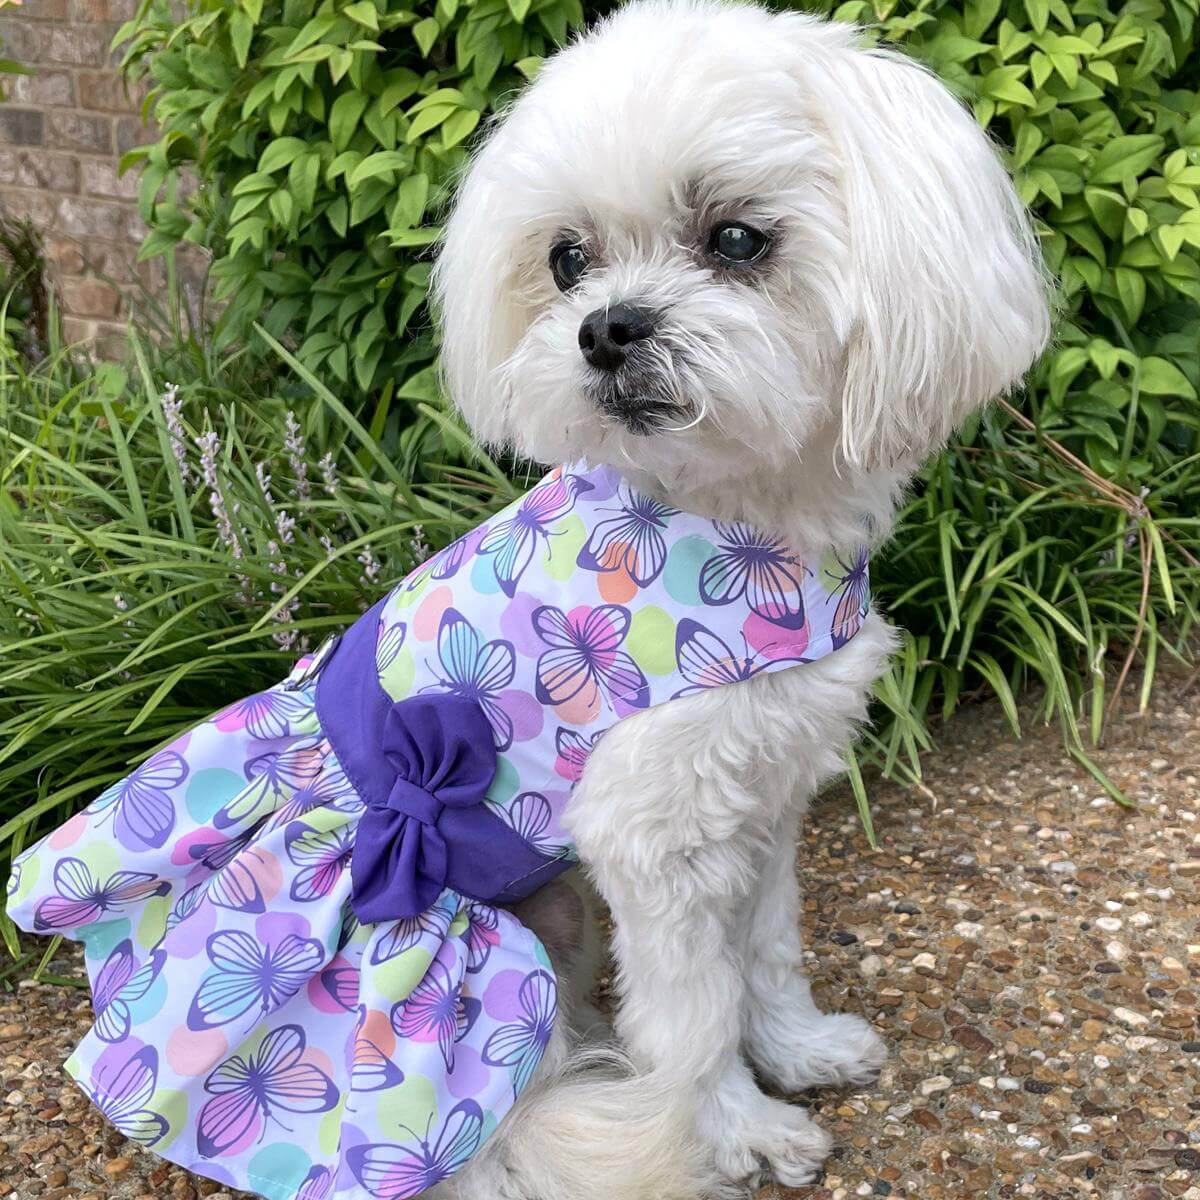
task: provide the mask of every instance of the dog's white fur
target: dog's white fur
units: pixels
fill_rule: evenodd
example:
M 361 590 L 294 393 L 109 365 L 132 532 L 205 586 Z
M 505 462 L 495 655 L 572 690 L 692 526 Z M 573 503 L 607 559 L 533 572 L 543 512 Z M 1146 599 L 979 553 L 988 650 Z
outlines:
M 816 559 L 888 532 L 897 498 L 913 470 L 968 413 L 1017 382 L 1048 339 L 1047 290 L 1032 230 L 992 146 L 966 111 L 932 75 L 895 53 L 863 48 L 856 30 L 801 15 L 691 0 L 632 3 L 548 63 L 475 156 L 450 219 L 436 274 L 449 390 L 479 437 L 542 462 L 606 462 L 678 508 L 770 527 Z M 797 823 L 812 793 L 838 771 L 895 638 L 874 613 L 851 643 L 818 662 L 676 701 L 619 722 L 594 751 L 566 814 L 587 870 L 614 914 L 621 1049 L 570 1057 L 566 1028 L 557 1035 L 538 1078 L 473 1163 L 437 1191 L 456 1200 L 685 1200 L 737 1192 L 765 1166 L 784 1185 L 811 1180 L 830 1143 L 804 1109 L 764 1094 L 753 1071 L 783 1091 L 871 1081 L 885 1059 L 884 1046 L 861 1017 L 820 1013 L 803 974 L 794 861 Z M 681 417 L 655 433 L 637 433 L 595 405 L 595 379 L 576 342 L 581 319 L 594 308 L 636 302 L 660 314 L 641 363 Z M 770 228 L 774 244 L 762 265 L 743 271 L 718 270 L 703 251 L 709 229 L 724 219 Z M 560 295 L 547 266 L 551 246 L 566 233 L 582 240 L 594 262 L 576 289 Z

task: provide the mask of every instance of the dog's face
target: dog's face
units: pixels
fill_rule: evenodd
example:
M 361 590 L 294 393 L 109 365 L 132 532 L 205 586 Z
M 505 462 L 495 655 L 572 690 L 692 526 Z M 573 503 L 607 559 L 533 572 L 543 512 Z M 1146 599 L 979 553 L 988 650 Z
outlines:
M 660 478 L 770 488 L 795 471 L 910 470 L 966 413 L 1018 379 L 1046 341 L 1047 315 L 1040 265 L 1024 216 L 991 146 L 970 117 L 931 76 L 903 60 L 858 49 L 851 30 L 805 17 L 678 1 L 633 5 L 548 63 L 474 160 L 460 191 L 436 274 L 445 332 L 443 357 L 452 394 L 479 436 L 547 463 L 584 457 Z

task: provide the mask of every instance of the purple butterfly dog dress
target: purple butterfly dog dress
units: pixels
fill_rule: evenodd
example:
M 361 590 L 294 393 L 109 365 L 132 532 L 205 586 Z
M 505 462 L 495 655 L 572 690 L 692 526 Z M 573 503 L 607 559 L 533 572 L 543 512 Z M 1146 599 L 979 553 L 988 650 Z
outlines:
M 592 748 L 612 723 L 662 702 L 824 656 L 855 635 L 867 610 L 866 552 L 850 563 L 804 561 L 780 541 L 746 526 L 692 516 L 632 490 L 612 469 L 556 469 L 522 499 L 421 566 L 333 644 L 300 663 L 284 683 L 237 703 L 181 736 L 16 861 L 7 910 L 21 928 L 83 941 L 96 1019 L 66 1069 L 123 1134 L 201 1175 L 276 1200 L 395 1200 L 419 1194 L 460 1168 L 491 1133 L 533 1074 L 553 1030 L 556 977 L 541 943 L 506 910 L 576 861 L 562 816 Z

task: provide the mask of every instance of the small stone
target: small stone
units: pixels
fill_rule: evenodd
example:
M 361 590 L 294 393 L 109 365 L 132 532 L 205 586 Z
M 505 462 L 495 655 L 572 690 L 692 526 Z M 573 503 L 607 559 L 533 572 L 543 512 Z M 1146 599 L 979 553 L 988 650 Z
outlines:
M 1200 1151 L 1192 1148 L 1179 1150 L 1174 1156 L 1174 1161 L 1176 1165 L 1182 1168 L 1193 1171 L 1200 1170 Z
M 1149 1025 L 1149 1018 L 1142 1014 L 1128 1008 L 1122 1007 L 1118 1007 L 1113 1009 L 1113 1016 L 1117 1019 L 1124 1023 L 1137 1028 L 1141 1028 Z
M 947 1090 L 952 1086 L 952 1082 L 946 1075 L 935 1075 L 924 1080 L 920 1083 L 919 1090 L 922 1095 L 927 1097 Z
M 57 1169 L 52 1171 L 47 1175 L 46 1180 L 47 1185 L 52 1188 L 63 1187 L 68 1181 L 68 1172 L 61 1169 Z
M 916 1109 L 912 1114 L 913 1121 L 923 1128 L 932 1132 L 940 1130 L 943 1126 L 936 1114 L 926 1109 Z
M 1044 1081 L 1032 1078 L 1026 1078 L 1022 1086 L 1026 1092 L 1034 1094 L 1043 1095 L 1048 1094 L 1054 1090 L 1054 1084 Z
M 919 915 L 921 910 L 914 902 L 907 900 L 902 900 L 895 905 L 894 912 L 907 915 Z
M 1096 918 L 1095 923 L 1096 927 L 1107 933 L 1114 933 L 1118 931 L 1122 928 L 1122 922 L 1119 918 L 1108 916 Z
M 937 961 L 935 955 L 928 952 L 922 952 L 914 957 L 912 961 L 913 968 L 920 970 L 932 970 L 936 969 Z
M 861 974 L 867 978 L 872 978 L 879 974 L 884 966 L 884 961 L 879 955 L 869 954 L 862 958 L 859 964 L 859 970 Z
M 921 1038 L 928 1040 L 939 1040 L 945 1031 L 941 1021 L 931 1016 L 923 1016 L 914 1021 L 910 1027 L 912 1033 Z
M 1129 955 L 1128 949 L 1121 943 L 1115 940 L 1108 942 L 1104 950 L 1109 960 L 1119 963 L 1125 961 Z
M 1200 875 L 1200 860 L 1189 860 L 1182 863 L 1173 864 L 1172 868 L 1176 873 L 1186 876 L 1193 876 Z
M 123 1156 L 112 1159 L 105 1164 L 104 1169 L 105 1173 L 111 1177 L 117 1177 L 124 1174 L 132 1165 L 132 1159 Z
M 848 931 L 843 930 L 839 930 L 833 932 L 830 936 L 830 940 L 839 945 L 846 946 L 856 943 L 858 939 L 856 935 Z

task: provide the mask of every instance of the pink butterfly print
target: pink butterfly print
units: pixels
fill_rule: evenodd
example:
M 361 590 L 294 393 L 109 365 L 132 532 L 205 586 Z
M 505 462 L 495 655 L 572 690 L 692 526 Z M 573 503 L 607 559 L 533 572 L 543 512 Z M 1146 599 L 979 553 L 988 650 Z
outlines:
M 106 790 L 88 809 L 89 813 L 100 815 L 98 824 L 114 814 L 114 830 L 121 845 L 135 851 L 163 846 L 175 825 L 175 809 L 170 793 L 187 777 L 189 769 L 185 760 L 175 751 L 165 749 L 140 765 L 129 775 Z
M 35 910 L 35 929 L 40 931 L 69 929 L 91 924 L 107 912 L 117 912 L 155 896 L 165 895 L 170 889 L 170 884 L 149 873 L 118 870 L 102 882 L 92 876 L 86 864 L 78 858 L 65 857 L 54 867 L 53 878 L 56 895 L 42 900 Z
M 157 1087 L 158 1054 L 155 1048 L 146 1045 L 119 1065 L 109 1069 L 103 1057 L 92 1071 L 89 1091 L 94 1104 L 114 1126 L 127 1137 L 143 1145 L 152 1146 L 168 1132 L 168 1123 L 164 1117 L 147 1108 Z
M 249 784 L 214 815 L 213 824 L 218 829 L 244 825 L 250 821 L 256 821 L 277 808 L 285 795 L 290 795 L 312 780 L 329 748 L 321 738 L 313 738 L 290 746 L 285 750 L 268 752 L 250 759 L 244 769 Z
M 285 837 L 286 851 L 291 862 L 300 869 L 293 880 L 290 889 L 291 898 L 302 903 L 324 898 L 330 894 L 352 856 L 353 844 L 349 828 L 345 826 L 326 831 L 317 831 L 299 821 L 286 828 Z
M 351 1072 L 351 1093 L 368 1093 L 381 1091 L 403 1082 L 404 1074 L 378 1046 L 362 1032 L 363 1021 L 360 1019 L 353 1047 L 353 1062 Z
M 332 1196 L 334 1179 L 333 1173 L 327 1168 L 319 1166 L 313 1166 L 302 1182 L 299 1190 L 296 1194 L 295 1200 L 328 1200 Z
M 376 1200 L 404 1200 L 422 1193 L 453 1174 L 469 1160 L 479 1147 L 483 1130 L 483 1115 L 478 1103 L 464 1099 L 450 1112 L 435 1141 L 431 1144 L 427 1130 L 426 1137 L 400 1147 L 392 1143 L 359 1145 L 347 1151 L 346 1160 L 355 1178 Z
M 555 736 L 555 742 L 557 755 L 555 769 L 559 776 L 573 783 L 577 782 L 581 779 L 587 760 L 601 735 L 597 734 L 589 736 L 559 726 Z
M 273 856 L 252 846 L 242 850 L 213 876 L 204 886 L 204 896 L 215 906 L 241 912 L 260 913 L 265 911 L 265 898 L 258 878 L 271 870 Z
M 499 1026 L 488 1038 L 481 1054 L 486 1064 L 514 1068 L 513 1077 L 514 1096 L 521 1093 L 542 1057 L 551 1035 L 556 1017 L 556 987 L 554 977 L 540 968 L 527 975 L 520 986 L 518 997 L 522 1012 L 516 1021 Z
M 359 990 L 359 981 L 358 972 L 342 960 L 340 964 L 332 963 L 320 972 L 320 982 L 323 989 L 338 1005 L 347 1011 L 353 1011 L 358 1004 Z
M 463 1037 L 473 1024 L 481 1008 L 479 1000 L 463 996 L 460 986 L 451 974 L 440 951 L 408 998 L 394 1005 L 391 1015 L 392 1026 L 397 1035 L 422 1041 L 437 1040 L 447 1071 L 452 1071 L 454 1063 L 454 1044 Z
M 579 494 L 593 489 L 592 483 L 577 475 L 559 474 L 540 483 L 525 496 L 513 517 L 491 527 L 478 548 L 479 557 L 491 556 L 496 579 L 502 591 L 511 599 L 515 594 L 517 583 L 532 560 L 539 542 L 553 536 L 553 526 L 571 511 Z
M 211 1097 L 200 1110 L 197 1132 L 197 1149 L 203 1158 L 212 1158 L 247 1147 L 262 1138 L 268 1119 L 278 1120 L 276 1113 L 314 1114 L 334 1109 L 340 1096 L 332 1080 L 315 1065 L 302 1060 L 307 1043 L 303 1029 L 297 1025 L 285 1025 L 267 1034 L 256 1053 L 230 1056 L 205 1079 L 204 1089 Z
M 834 649 L 838 649 L 852 638 L 861 627 L 869 607 L 869 571 L 867 550 L 864 546 L 858 551 L 852 564 L 848 565 L 838 560 L 844 572 L 837 584 L 837 600 L 831 627 L 832 640 Z
M 715 633 L 689 618 L 683 618 L 676 628 L 676 657 L 680 672 L 689 684 L 675 694 L 675 698 L 703 690 L 750 679 L 774 664 L 787 661 L 800 663 L 807 660 L 800 658 L 779 658 L 767 661 L 756 661 L 755 657 L 747 653 L 737 654 Z
M 210 935 L 205 946 L 212 967 L 203 978 L 190 1006 L 187 1019 L 188 1028 L 197 1031 L 218 1027 L 251 1012 L 263 1016 L 278 1008 L 303 987 L 326 958 L 320 941 L 289 934 L 274 944 L 265 944 L 244 930 L 227 930 Z
M 377 939 L 372 948 L 370 959 L 371 965 L 378 965 L 410 949 L 428 936 L 439 944 L 444 940 L 456 913 L 440 902 L 415 917 L 399 919 L 387 927 Z
M 438 656 L 445 675 L 438 684 L 424 689 L 445 691 L 477 702 L 491 723 L 497 750 L 503 751 L 511 745 L 513 737 L 513 722 L 501 703 L 500 696 L 513 680 L 515 672 L 515 653 L 511 643 L 500 639 L 484 642 L 477 630 L 455 609 L 449 608 L 443 613 L 438 636 Z
M 296 725 L 310 716 L 314 703 L 295 692 L 273 689 L 249 696 L 232 704 L 214 718 L 214 725 L 224 733 L 244 729 L 254 738 L 263 740 L 289 736 Z
M 165 951 L 155 950 L 140 968 L 133 955 L 131 940 L 126 939 L 117 946 L 105 961 L 92 988 L 93 1009 L 95 1014 L 94 1030 L 101 1040 L 111 1043 L 120 1042 L 128 1036 L 131 1026 L 130 1003 L 142 999 L 153 984 L 166 958 Z
M 583 692 L 589 701 L 599 689 L 612 701 L 619 700 L 630 707 L 643 708 L 649 705 L 649 687 L 645 676 L 629 654 L 620 648 L 628 633 L 631 619 L 628 609 L 615 605 L 605 605 L 586 610 L 578 610 L 568 614 L 553 606 L 542 606 L 534 611 L 532 620 L 535 631 L 550 648 L 538 658 L 535 691 L 540 703 L 552 705 L 563 704 Z
M 701 569 L 699 588 L 702 601 L 711 606 L 726 605 L 745 597 L 752 611 L 765 620 L 788 629 L 801 629 L 805 623 L 805 609 L 802 590 L 805 566 L 783 542 L 763 534 L 744 524 L 713 522 L 722 540 L 718 553 L 706 560 Z
M 613 572 L 623 568 L 638 586 L 645 587 L 660 574 L 666 562 L 667 548 L 664 532 L 670 519 L 679 511 L 637 492 L 627 491 L 622 506 L 617 515 L 598 522 L 577 558 L 578 565 L 596 572 Z

